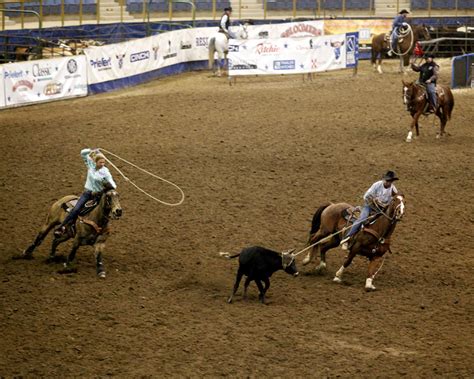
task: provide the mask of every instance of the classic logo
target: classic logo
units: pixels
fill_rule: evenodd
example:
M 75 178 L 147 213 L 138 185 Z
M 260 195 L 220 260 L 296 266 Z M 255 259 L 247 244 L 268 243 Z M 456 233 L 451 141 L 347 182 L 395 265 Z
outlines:
M 43 90 L 44 95 L 49 96 L 61 93 L 63 86 L 63 84 L 58 82 L 50 82 L 45 86 L 44 91 Z
M 73 59 L 70 59 L 67 63 L 67 69 L 70 74 L 72 74 L 76 72 L 78 68 L 77 62 Z
M 269 37 L 269 32 L 267 31 L 262 31 L 258 33 L 258 37 L 261 39 L 265 39 Z
M 16 82 L 14 86 L 12 87 L 12 91 L 14 92 L 18 90 L 18 92 L 21 92 L 29 90 L 27 89 L 31 90 L 33 87 L 33 83 L 27 80 L 21 80 L 17 82 Z
M 190 42 L 185 42 L 181 41 L 180 44 L 180 48 L 183 50 L 187 49 L 191 49 L 192 47 L 192 43 Z
M 150 57 L 150 51 L 148 50 L 144 51 L 143 51 L 136 53 L 130 55 L 130 62 L 132 63 L 140 61 L 149 59 Z
M 126 53 L 122 53 L 124 54 L 116 54 L 116 59 L 117 57 L 119 69 L 122 69 L 123 67 L 123 62 L 126 55 Z
M 32 68 L 32 73 L 34 77 L 42 77 L 51 76 L 51 67 L 43 67 L 38 64 L 34 64 Z
M 286 29 L 281 35 L 281 38 L 286 38 L 297 35 L 300 36 L 320 36 L 322 35 L 322 31 L 314 26 L 309 24 L 299 23 Z
M 20 70 L 16 71 L 5 71 L 4 73 L 4 77 L 5 79 L 9 78 L 13 78 L 15 79 L 23 77 L 24 72 L 22 71 L 24 70 Z
M 352 52 L 350 51 L 355 51 L 356 42 L 355 41 L 355 36 L 347 36 L 346 42 L 347 44 L 347 51 Z
M 94 59 L 96 60 L 92 59 L 90 61 L 90 65 L 94 68 L 100 70 L 98 71 L 109 69 L 111 68 L 111 64 L 112 58 L 107 58 L 101 57 L 103 58 Z
M 239 52 L 239 45 L 229 45 L 228 47 L 228 51 L 231 52 Z
M 276 70 L 294 70 L 295 68 L 295 60 L 276 60 L 278 61 L 273 61 L 273 69 Z
M 280 50 L 279 46 L 276 45 L 269 42 L 262 42 L 264 43 L 259 43 L 256 47 L 256 53 L 260 54 L 258 55 L 272 54 L 280 52 Z
M 233 64 L 233 63 L 230 59 L 229 64 L 229 69 L 236 70 L 242 70 L 257 69 L 257 65 L 256 64 L 246 63 Z

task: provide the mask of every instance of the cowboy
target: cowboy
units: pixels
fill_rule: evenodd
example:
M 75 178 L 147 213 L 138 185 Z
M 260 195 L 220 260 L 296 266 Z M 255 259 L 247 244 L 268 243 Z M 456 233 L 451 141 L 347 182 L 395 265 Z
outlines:
M 230 16 L 232 12 L 232 8 L 230 7 L 226 7 L 219 23 L 219 32 L 223 33 L 226 35 L 227 39 L 231 38 L 231 35 L 229 30 L 230 22 Z
M 406 9 L 402 9 L 399 13 L 394 19 L 392 25 L 391 37 L 391 42 L 389 51 L 387 54 L 388 56 L 392 56 L 392 52 L 395 48 L 397 41 L 400 28 L 405 26 L 407 16 L 409 13 Z
M 340 243 L 342 250 L 349 250 L 349 241 L 353 235 L 357 233 L 370 214 L 372 210 L 378 211 L 386 207 L 391 201 L 393 196 L 395 196 L 398 192 L 398 191 L 392 182 L 399 180 L 394 171 L 388 171 L 383 175 L 382 179 L 374 183 L 366 192 L 363 197 L 364 199 L 364 203 L 359 217 L 353 224 L 349 232 Z
M 428 110 L 429 114 L 435 112 L 437 107 L 436 84 L 438 77 L 439 69 L 439 65 L 434 62 L 434 54 L 425 54 L 424 59 L 425 57 L 426 62 L 420 66 L 413 63 L 411 64 L 411 68 L 416 72 L 420 72 L 419 83 L 425 87 L 427 91 L 430 107 Z
M 54 232 L 55 237 L 60 237 L 65 234 L 68 226 L 74 224 L 82 209 L 87 202 L 93 199 L 104 190 L 115 189 L 116 185 L 108 168 L 105 166 L 106 160 L 105 156 L 97 149 L 92 150 L 88 148 L 81 150 L 81 156 L 88 169 L 84 192 L 81 195 L 73 209 Z

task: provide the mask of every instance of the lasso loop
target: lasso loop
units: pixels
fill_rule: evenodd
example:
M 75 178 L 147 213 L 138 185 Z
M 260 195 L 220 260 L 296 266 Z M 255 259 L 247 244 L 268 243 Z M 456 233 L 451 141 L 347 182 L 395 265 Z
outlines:
M 106 157 L 105 158 L 108 163 L 117 170 L 117 171 L 125 180 L 131 184 L 140 191 L 149 197 L 158 202 L 165 205 L 170 206 L 177 206 L 183 203 L 185 197 L 184 193 L 180 187 L 175 184 L 148 171 L 138 166 L 103 148 L 98 149 L 105 152 L 141 171 L 153 177 L 169 184 L 178 189 L 181 194 L 181 198 L 179 202 L 175 203 L 169 203 L 161 200 L 155 197 L 144 190 L 137 185 L 126 176 L 122 172 L 117 166 Z
M 399 37 L 406 38 L 409 34 L 411 38 L 409 48 L 404 52 L 398 52 L 393 49 L 392 42 L 392 36 L 390 36 L 390 51 L 394 54 L 401 57 L 406 55 L 410 52 L 412 48 L 414 43 L 414 39 L 413 30 L 411 26 L 411 25 L 406 23 L 404 26 L 406 26 L 406 30 L 402 31 L 400 31 L 396 29 L 394 29 L 392 33 L 395 33 L 397 36 L 397 42 Z

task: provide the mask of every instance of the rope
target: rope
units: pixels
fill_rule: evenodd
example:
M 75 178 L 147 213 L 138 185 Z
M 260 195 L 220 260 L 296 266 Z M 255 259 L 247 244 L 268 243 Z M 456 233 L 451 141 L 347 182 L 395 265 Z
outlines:
M 396 55 L 401 57 L 404 56 L 409 53 L 409 52 L 412 48 L 414 43 L 414 37 L 412 27 L 408 24 L 406 24 L 407 28 L 408 29 L 404 32 L 398 33 L 396 29 L 394 29 L 393 33 L 397 35 L 397 41 L 399 37 L 406 37 L 409 33 L 411 37 L 411 42 L 409 47 L 405 52 L 401 53 L 397 52 L 393 49 L 392 43 L 392 39 L 390 36 L 390 50 Z
M 381 269 L 383 265 L 385 260 L 385 255 L 382 259 L 382 261 L 379 267 L 372 277 L 374 279 L 375 277 Z
M 108 163 L 117 170 L 117 171 L 125 180 L 131 184 L 140 191 L 152 199 L 162 204 L 169 206 L 177 206 L 183 203 L 185 197 L 184 193 L 180 187 L 175 184 L 148 171 L 142 168 L 107 150 L 99 147 L 99 150 L 103 151 L 126 163 L 139 170 L 153 177 L 169 184 L 173 186 L 179 190 L 181 194 L 181 198 L 179 202 L 175 203 L 169 203 L 161 200 L 155 197 L 144 190 L 137 185 L 126 176 L 122 172 L 117 166 L 106 157 L 105 158 Z
M 344 232 L 352 227 L 352 225 L 349 225 L 338 231 L 328 236 L 327 236 L 320 240 L 306 247 L 298 252 L 293 254 L 295 257 L 300 254 L 313 247 L 319 244 L 326 242 L 331 239 L 335 236 Z M 363 222 L 373 218 L 379 214 L 377 213 L 359 221 Z

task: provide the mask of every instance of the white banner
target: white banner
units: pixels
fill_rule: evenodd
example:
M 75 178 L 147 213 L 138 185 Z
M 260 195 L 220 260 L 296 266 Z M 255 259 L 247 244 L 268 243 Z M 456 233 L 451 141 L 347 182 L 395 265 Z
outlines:
M 84 56 L 76 56 L 72 57 L 65 57 L 7 64 L 3 65 L 3 77 L 5 92 L 5 100 L 6 106 L 13 106 L 38 102 L 48 101 L 65 98 L 87 95 L 87 84 L 86 61 Z
M 324 21 L 305 21 L 301 22 L 282 23 L 259 25 L 251 25 L 247 26 L 248 35 L 248 39 L 272 39 L 283 38 L 306 37 L 318 37 L 324 35 Z M 230 26 L 230 30 L 232 31 L 234 27 Z
M 290 38 L 251 40 L 230 40 L 229 45 L 229 76 L 235 76 L 241 75 L 288 74 L 305 73 L 340 69 L 350 67 L 354 67 L 357 63 L 357 32 L 350 35 L 343 34 L 311 38 Z
M 0 108 L 1 108 L 5 107 L 6 103 L 5 102 L 5 94 L 4 81 L 3 68 L 4 67 L 0 66 L 0 79 L 1 77 L 0 86 Z

